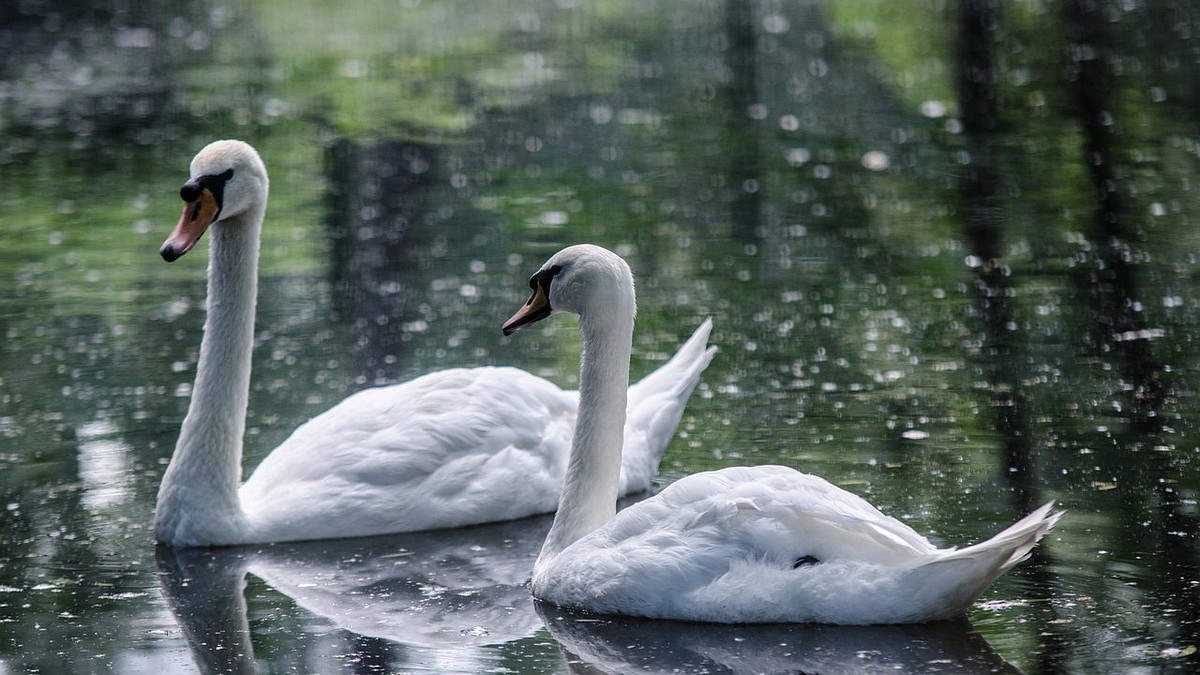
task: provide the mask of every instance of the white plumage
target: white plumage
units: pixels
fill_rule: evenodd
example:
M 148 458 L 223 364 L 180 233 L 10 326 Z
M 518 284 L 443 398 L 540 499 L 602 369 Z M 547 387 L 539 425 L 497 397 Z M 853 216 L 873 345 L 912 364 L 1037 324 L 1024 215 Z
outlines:
M 257 255 L 268 190 L 266 170 L 253 147 L 238 141 L 218 141 L 204 148 L 192 161 L 190 178 L 181 192 L 186 204 L 178 226 L 162 247 L 162 256 L 171 262 L 188 251 L 206 230 L 211 231 L 208 310 L 191 404 L 158 496 L 155 531 L 158 541 L 179 546 L 216 545 L 361 536 L 451 527 L 511 519 L 555 510 L 566 465 L 579 395 L 517 368 L 492 367 L 439 371 L 396 385 L 361 391 L 300 427 L 262 462 L 243 486 L 241 482 L 242 442 L 248 398 L 257 277 Z M 629 425 L 620 481 L 622 495 L 648 490 L 691 392 L 716 350 L 705 347 L 712 323 L 706 320 L 671 360 L 629 389 Z
M 505 326 L 506 334 L 559 310 L 579 313 L 583 345 L 580 416 L 558 513 L 533 571 L 532 590 L 536 598 L 557 605 L 608 614 L 726 623 L 801 622 L 856 624 L 923 622 L 960 616 L 995 578 L 1024 558 L 1059 517 L 1048 503 L 988 541 L 962 549 L 939 549 L 910 527 L 881 513 L 866 501 L 822 479 L 780 466 L 737 467 L 686 476 L 655 496 L 615 514 L 612 499 L 618 483 L 624 387 L 635 305 L 632 275 L 617 255 L 595 246 L 575 246 L 555 254 L 533 278 L 534 296 Z

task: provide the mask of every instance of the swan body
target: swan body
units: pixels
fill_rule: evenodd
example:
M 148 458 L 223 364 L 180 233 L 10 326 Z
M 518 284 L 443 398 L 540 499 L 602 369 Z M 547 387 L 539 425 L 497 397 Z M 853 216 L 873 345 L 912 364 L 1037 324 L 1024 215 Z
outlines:
M 686 476 L 659 493 L 616 514 L 612 502 L 618 486 L 625 376 L 635 305 L 632 276 L 620 257 L 596 246 L 576 246 L 559 251 L 531 280 L 534 296 L 504 326 L 506 334 L 560 310 L 579 313 L 582 344 L 579 417 L 559 508 L 534 568 L 531 590 L 536 598 L 552 604 L 606 614 L 727 623 L 806 622 L 849 624 L 912 623 L 959 617 L 993 580 L 1023 559 L 1060 516 L 1045 505 L 987 541 L 962 549 L 939 549 L 910 527 L 885 515 L 863 499 L 820 478 L 780 466 L 737 467 Z
M 159 541 L 174 546 L 204 546 L 365 536 L 452 527 L 513 519 L 554 510 L 565 471 L 579 395 L 522 370 L 507 367 L 461 368 L 431 373 L 404 383 L 361 391 L 304 424 L 268 456 L 242 485 L 242 447 L 250 382 L 259 241 L 268 192 L 267 172 L 255 149 L 239 141 L 217 141 L 202 149 L 191 164 L 191 176 L 180 193 L 186 203 L 179 223 L 160 251 L 171 262 L 190 250 L 205 231 L 211 231 L 207 314 L 191 403 L 157 497 L 154 534 Z M 706 320 L 672 359 L 629 389 L 628 438 L 621 464 L 620 493 L 631 494 L 648 490 L 691 392 L 716 350 L 705 346 L 712 324 Z

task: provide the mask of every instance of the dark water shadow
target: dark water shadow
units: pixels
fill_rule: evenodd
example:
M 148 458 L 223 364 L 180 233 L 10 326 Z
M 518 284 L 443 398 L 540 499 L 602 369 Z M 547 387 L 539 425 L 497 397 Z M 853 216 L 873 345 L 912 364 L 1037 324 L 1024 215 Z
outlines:
M 1071 0 L 1060 8 L 1070 60 L 1071 110 L 1081 132 L 1080 160 L 1085 168 L 1093 209 L 1083 263 L 1070 271 L 1079 314 L 1072 337 L 1081 345 L 1079 356 L 1109 362 L 1121 381 L 1109 394 L 1120 403 L 1115 444 L 1099 444 L 1105 457 L 1097 461 L 1122 467 L 1125 530 L 1139 533 L 1136 556 L 1149 547 L 1157 553 L 1141 565 L 1157 568 L 1153 576 L 1163 580 L 1183 579 L 1196 568 L 1195 519 L 1180 510 L 1174 453 L 1150 449 L 1173 447 L 1168 421 L 1177 407 L 1170 373 L 1155 345 L 1163 330 L 1151 325 L 1146 314 L 1147 292 L 1138 275 L 1148 260 L 1146 216 L 1126 202 L 1132 182 L 1121 166 L 1129 151 L 1118 120 L 1114 123 L 1118 78 L 1111 65 L 1121 60 L 1110 15 L 1103 3 Z M 1006 145 L 998 101 L 995 47 L 998 27 L 1003 26 L 1002 5 L 994 0 L 964 0 L 959 6 L 958 92 L 968 161 L 960 181 L 964 217 L 963 228 L 975 259 L 976 310 L 980 318 L 979 350 L 975 355 L 988 384 L 987 394 L 1006 461 L 1004 480 L 1011 488 L 1016 509 L 1025 510 L 1042 501 L 1038 494 L 1046 472 L 1037 470 L 1038 450 L 1025 383 L 1030 381 L 1028 336 L 1017 328 L 1023 323 L 1015 297 L 1019 272 L 1008 268 L 1003 258 L 1007 229 L 997 149 Z M 1067 672 L 1072 647 L 1081 638 L 1051 609 L 1033 613 L 1037 637 L 1036 661 L 1039 672 Z M 1051 600 L 1060 594 L 1062 583 L 1052 571 L 1051 548 L 1045 541 L 1016 573 L 1029 578 L 1032 596 Z M 1196 589 L 1168 582 L 1170 596 L 1183 598 L 1183 620 L 1173 627 L 1175 644 L 1193 644 Z M 1170 425 L 1188 426 L 1176 418 Z
M 403 140 L 386 140 L 365 144 L 334 136 L 327 144 L 324 160 L 328 188 L 325 194 L 325 232 L 330 248 L 329 275 L 333 290 L 334 309 L 340 322 L 347 324 L 353 342 L 354 381 L 360 386 L 387 383 L 392 364 L 404 351 L 403 322 L 412 316 L 420 295 L 411 291 L 424 254 L 429 249 L 430 224 L 426 222 L 437 205 L 435 168 L 439 146 Z
M 1017 327 L 1022 324 L 1013 300 L 1016 295 L 1015 274 L 1004 258 L 1005 234 L 1010 227 L 1005 215 L 1005 198 L 1001 193 L 997 153 L 994 148 L 1000 128 L 995 47 L 997 27 L 1002 23 L 999 3 L 994 0 L 965 0 L 958 6 L 957 37 L 958 53 L 957 88 L 967 156 L 959 186 L 963 202 L 963 230 L 974 258 L 975 310 L 979 318 L 978 350 L 973 356 L 985 378 L 988 402 L 1004 459 L 1001 480 L 1010 487 L 1013 511 L 1024 513 L 1045 502 L 1033 444 L 1034 431 L 1030 421 L 1032 406 L 1023 384 L 1029 380 L 1027 335 Z M 1066 653 L 1067 637 L 1051 623 L 1053 616 L 1042 612 L 1033 619 L 1039 623 L 1037 657 L 1040 671 L 1060 672 Z M 1031 579 L 1032 595 L 1043 600 L 1054 598 L 1058 584 L 1051 570 L 1052 552 L 1044 541 L 1017 573 Z
M 1157 292 L 1150 252 L 1152 238 L 1162 236 L 1137 200 L 1137 183 L 1130 158 L 1140 151 L 1125 127 L 1137 114 L 1120 106 L 1123 77 L 1121 58 L 1129 51 L 1106 4 L 1082 0 L 1069 0 L 1060 9 L 1071 57 L 1069 75 L 1070 113 L 1081 132 L 1080 165 L 1086 169 L 1092 209 L 1086 232 L 1088 243 L 1079 264 L 1072 271 L 1076 306 L 1086 308 L 1080 320 L 1081 357 L 1099 360 L 1119 375 L 1104 394 L 1116 404 L 1106 414 L 1117 418 L 1112 443 L 1101 444 L 1097 464 L 1119 467 L 1121 478 L 1117 483 L 1120 508 L 1114 512 L 1122 534 L 1113 540 L 1123 560 L 1137 560 L 1137 575 L 1156 581 L 1146 597 L 1157 596 L 1158 621 L 1147 627 L 1147 641 L 1193 646 L 1200 638 L 1200 591 L 1195 582 L 1200 565 L 1200 526 L 1195 515 L 1194 499 L 1179 485 L 1190 460 L 1178 450 L 1189 445 L 1176 430 L 1192 428 L 1179 401 L 1182 380 L 1173 364 L 1182 358 L 1163 342 L 1175 328 L 1149 312 Z
M 731 74 L 719 91 L 727 107 L 725 122 L 726 147 L 724 151 L 733 195 L 730 214 L 732 231 L 736 239 L 745 243 L 757 243 L 761 238 L 760 228 L 763 203 L 763 168 L 760 126 L 750 116 L 751 107 L 761 103 L 757 86 L 758 77 L 757 42 L 754 25 L 755 19 L 755 7 L 753 3 L 727 0 L 724 7 L 724 26 L 729 45 L 725 53 L 725 64 Z
M 573 673 L 846 673 L 1019 673 L 1018 669 L 1004 660 L 966 620 L 901 626 L 840 626 L 777 624 L 753 625 L 722 625 L 603 617 L 570 611 L 541 603 L 534 603 L 548 630 L 561 647 Z
M 1108 15 L 1101 4 L 1082 0 L 1073 0 L 1062 7 L 1070 45 L 1075 117 L 1082 131 L 1081 161 L 1088 171 L 1095 206 L 1088 234 L 1091 242 L 1088 264 L 1077 267 L 1075 278 L 1081 300 L 1094 309 L 1090 331 L 1083 332 L 1089 348 L 1098 355 L 1112 357 L 1130 388 L 1125 394 L 1130 425 L 1146 434 L 1160 434 L 1164 409 L 1172 403 L 1174 395 L 1160 357 L 1154 351 L 1155 334 L 1145 313 L 1149 294 L 1139 281 L 1138 269 L 1150 259 L 1144 248 L 1149 235 L 1144 216 L 1128 205 L 1124 198 L 1134 184 L 1122 169 L 1123 158 L 1130 152 L 1112 112 L 1116 109 L 1116 75 L 1111 64 L 1120 58 Z

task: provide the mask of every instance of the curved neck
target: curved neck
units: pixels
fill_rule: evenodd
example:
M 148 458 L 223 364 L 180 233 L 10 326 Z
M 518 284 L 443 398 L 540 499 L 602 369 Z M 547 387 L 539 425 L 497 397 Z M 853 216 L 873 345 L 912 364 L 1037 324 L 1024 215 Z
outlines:
M 572 543 L 601 526 L 614 516 L 618 494 L 629 379 L 634 307 L 630 297 L 628 304 L 605 316 L 581 316 L 582 353 L 578 412 L 571 453 L 555 519 L 539 556 L 539 563 L 551 559 Z
M 237 493 L 241 483 L 242 444 L 249 394 L 256 304 L 259 239 L 265 207 L 213 224 L 211 231 L 206 320 L 189 408 L 172 458 L 159 489 L 155 531 L 161 541 L 174 542 L 191 537 L 197 527 L 222 530 L 204 533 L 206 537 L 233 538 L 245 523 Z

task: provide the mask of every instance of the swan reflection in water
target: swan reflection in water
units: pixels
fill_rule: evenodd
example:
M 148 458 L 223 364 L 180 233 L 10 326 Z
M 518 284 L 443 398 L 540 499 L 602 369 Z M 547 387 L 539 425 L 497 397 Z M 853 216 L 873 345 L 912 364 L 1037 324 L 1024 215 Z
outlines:
M 529 597 L 528 582 L 531 570 L 552 519 L 542 516 L 492 525 L 379 537 L 210 549 L 181 549 L 159 546 L 157 553 L 163 591 L 202 672 L 251 673 L 255 663 L 243 590 L 247 571 L 306 610 L 357 636 L 384 639 L 404 646 L 395 657 L 438 665 L 437 670 L 458 669 L 472 671 L 505 655 L 483 648 L 535 635 L 543 625 Z
M 479 672 L 511 666 L 514 655 L 526 650 L 529 659 L 540 662 L 547 659 L 538 636 L 543 626 L 564 652 L 543 664 L 546 672 L 923 672 L 935 666 L 938 672 L 1018 673 L 965 621 L 903 626 L 721 625 L 615 618 L 572 612 L 531 600 L 527 581 L 552 518 L 547 516 L 455 530 L 369 538 L 214 549 L 176 549 L 160 546 L 157 552 L 164 594 L 202 673 L 255 673 L 256 665 L 243 589 L 248 571 L 308 612 L 349 633 L 350 652 L 366 646 L 384 652 L 385 670 Z M 498 648 L 523 638 L 534 638 L 520 650 Z
M 592 615 L 533 601 L 550 634 L 562 649 L 571 673 L 869 673 L 1021 673 L 1019 669 L 1005 661 L 973 627 L 967 619 L 920 624 L 855 626 L 808 624 L 706 624 Z

